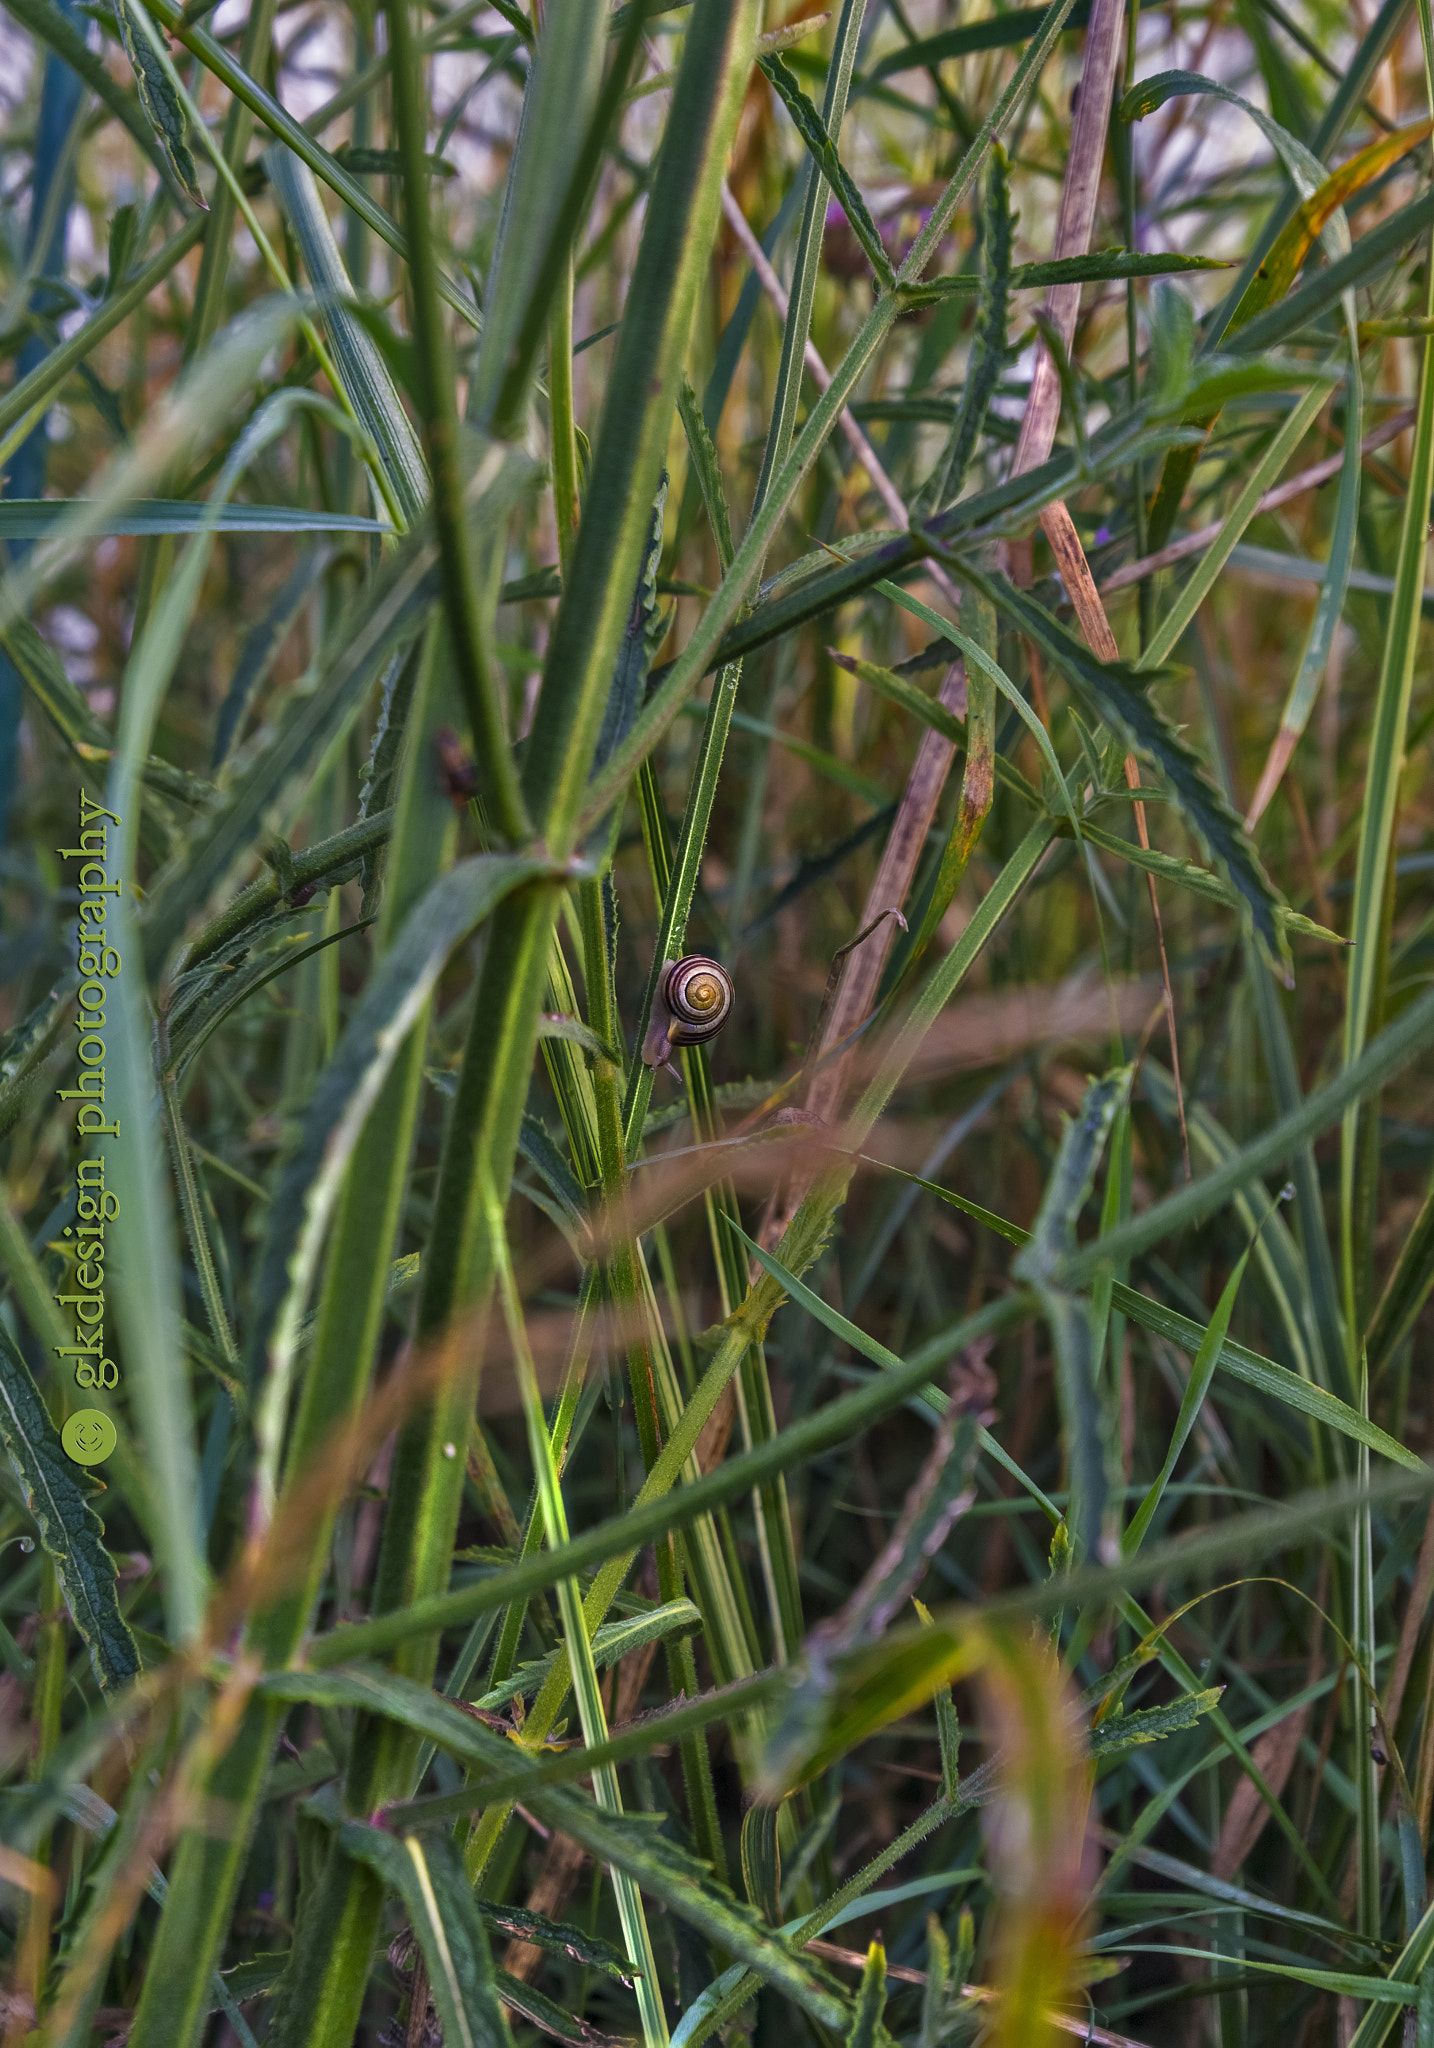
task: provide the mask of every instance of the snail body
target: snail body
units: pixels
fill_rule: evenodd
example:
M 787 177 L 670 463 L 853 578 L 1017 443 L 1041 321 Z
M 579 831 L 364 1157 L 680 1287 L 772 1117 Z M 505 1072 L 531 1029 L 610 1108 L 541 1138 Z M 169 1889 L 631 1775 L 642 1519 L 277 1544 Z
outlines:
M 644 1063 L 653 1068 L 669 1065 L 672 1049 L 707 1042 L 721 1029 L 730 1016 L 736 995 L 731 977 L 719 962 L 703 955 L 690 955 L 664 964 L 657 983 L 650 1027 L 641 1052 Z

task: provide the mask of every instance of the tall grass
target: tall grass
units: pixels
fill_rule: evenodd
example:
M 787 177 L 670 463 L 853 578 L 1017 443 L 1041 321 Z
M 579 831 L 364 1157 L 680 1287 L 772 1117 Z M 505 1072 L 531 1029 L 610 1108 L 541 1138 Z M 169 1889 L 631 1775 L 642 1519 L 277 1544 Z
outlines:
M 0 888 L 0 1437 L 0 2029 L 7 2044 L 329 2048 L 381 2044 L 902 2042 L 1434 2043 L 1434 1664 L 1429 1295 L 1434 1279 L 1427 540 L 1434 457 L 1434 24 L 1427 1 L 966 10 L 895 0 L 772 17 L 753 0 L 468 0 L 452 9 L 5 0 L 0 788 L 15 791 Z M 118 1384 L 85 1389 L 67 1358 L 75 1258 L 76 870 L 65 862 L 82 789 L 117 820 L 106 1039 L 107 1319 Z M 732 1016 L 713 1037 L 674 1029 L 665 963 L 695 952 L 730 978 Z M 66 1417 L 99 1405 L 117 1438 L 99 1467 L 66 1455 Z

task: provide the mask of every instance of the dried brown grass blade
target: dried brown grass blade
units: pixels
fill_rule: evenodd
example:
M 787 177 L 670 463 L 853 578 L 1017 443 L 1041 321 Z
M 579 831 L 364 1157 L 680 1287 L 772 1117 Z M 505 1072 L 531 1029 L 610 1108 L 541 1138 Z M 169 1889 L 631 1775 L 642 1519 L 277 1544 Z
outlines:
M 1087 253 L 1093 228 L 1124 15 L 1124 0 L 1093 0 L 1052 256 L 1058 259 Z M 1058 421 L 1061 397 L 1059 378 L 1048 348 L 1040 346 L 1012 470 L 1014 476 L 1044 464 L 1050 454 Z M 1077 283 L 1050 287 L 1045 312 L 1069 352 L 1079 309 L 1081 288 Z

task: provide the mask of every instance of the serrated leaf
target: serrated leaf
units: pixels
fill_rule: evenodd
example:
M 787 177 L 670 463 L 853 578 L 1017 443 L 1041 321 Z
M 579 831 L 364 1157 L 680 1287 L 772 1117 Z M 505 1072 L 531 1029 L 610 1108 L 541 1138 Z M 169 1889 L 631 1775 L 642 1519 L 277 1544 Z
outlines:
M 496 1976 L 483 1919 L 479 1914 L 457 1850 L 446 1837 L 409 1835 L 400 1839 L 364 1822 L 350 1821 L 339 1832 L 339 1848 L 347 1855 L 368 1865 L 401 1897 L 425 1958 L 431 1994 L 450 2048 L 510 2048 L 511 2036 L 498 1994 Z
M 138 1675 L 142 1665 L 135 1640 L 118 1606 L 116 1566 L 103 1544 L 103 1526 L 75 1474 L 42 1396 L 5 1325 L 0 1320 L 0 1433 L 46 1552 L 50 1556 L 77 1630 L 86 1644 L 102 1690 L 117 1689 Z
M 1283 904 L 1239 818 L 1207 776 L 1198 756 L 1180 737 L 1146 692 L 1151 684 L 1169 676 L 1170 671 L 1138 671 L 1126 662 L 1102 663 L 1039 602 L 1001 576 L 990 575 L 963 558 L 961 576 L 1007 613 L 1067 680 L 1089 712 L 1115 729 L 1127 745 L 1153 762 L 1167 778 L 1184 817 L 1208 852 L 1226 871 L 1263 946 L 1282 974 L 1288 974 L 1288 949 L 1278 913 Z
M 846 2048 L 873 2048 L 882 2035 L 881 2021 L 886 1999 L 886 1954 L 881 1941 L 877 1938 L 870 1945 L 857 1998 L 857 2009 L 846 2039 Z
M 1242 906 L 1239 892 L 1226 879 L 1190 860 L 1124 840 L 1082 820 L 1082 835 L 1091 845 L 1167 881 L 1186 887 L 1195 894 L 1237 910 Z M 1276 916 L 1286 935 L 1297 935 L 1339 945 L 1347 943 L 1341 936 L 1282 903 L 1276 906 Z
M 515 1939 L 541 1948 L 550 1953 L 562 1955 L 627 1986 L 632 1986 L 632 1967 L 623 1953 L 607 1941 L 572 1924 L 558 1921 L 529 1909 L 492 1900 L 479 1894 L 475 1898 L 475 1906 L 485 1922 Z
M 208 212 L 208 203 L 199 187 L 195 163 L 187 147 L 184 110 L 146 23 L 140 20 L 133 0 L 114 0 L 122 43 L 133 70 L 140 103 L 178 184 L 196 207 Z
M 606 2035 L 584 2018 L 570 2012 L 533 1986 L 500 1967 L 496 1973 L 496 1991 L 502 2004 L 543 2033 L 571 2048 L 633 2048 L 630 2037 Z M 482 1912 L 485 1902 L 476 1899 L 477 1908 Z
M 649 1643 L 702 1630 L 702 1614 L 690 1600 L 680 1598 L 643 1614 L 600 1625 L 591 1642 L 593 1661 L 598 1668 L 607 1668 L 627 1654 Z M 483 1695 L 475 1704 L 483 1710 L 498 1710 L 519 1693 L 535 1693 L 563 1653 L 556 1650 L 517 1668 L 505 1682 Z
M 895 272 L 873 219 L 860 192 L 844 165 L 819 113 L 781 57 L 775 54 L 758 59 L 760 68 L 789 111 L 810 155 L 840 204 L 882 287 L 889 290 L 895 285 Z
M 322 1671 L 298 1670 L 271 1673 L 260 1681 L 259 1691 L 271 1697 L 356 1707 L 391 1718 L 429 1737 L 449 1754 L 488 1775 L 533 1774 L 533 1788 L 517 1792 L 522 1804 L 600 1859 L 621 1869 L 643 1889 L 778 1987 L 823 2026 L 847 2030 L 852 2001 L 812 1958 L 796 1953 L 715 1879 L 709 1867 L 658 1830 L 663 1816 L 613 1814 L 601 1811 L 589 1795 L 567 1786 L 540 1786 L 541 1758 L 468 1716 L 430 1689 L 375 1666 L 353 1666 Z
M 1118 249 L 1019 264 L 1009 270 L 1007 281 L 1010 291 L 1045 289 L 1055 285 L 1147 279 L 1229 268 L 1225 260 L 1166 252 L 1143 252 Z M 954 296 L 977 296 L 981 281 L 970 272 L 930 278 L 901 288 L 902 300 L 917 306 Z
M 1201 1717 L 1217 1707 L 1224 1687 L 1214 1687 L 1197 1693 L 1184 1695 L 1169 1704 L 1120 1715 L 1099 1723 L 1091 1731 L 1089 1740 L 1091 1756 L 1097 1759 L 1123 1753 L 1134 1747 L 1150 1744 L 1193 1727 Z
M 1014 1263 L 1013 1272 L 1036 1287 L 1051 1327 L 1057 1363 L 1056 1380 L 1070 1474 L 1069 1527 L 1080 1556 L 1094 1556 L 1108 1496 L 1101 1397 L 1096 1385 L 1089 1303 L 1053 1281 L 1061 1257 L 1076 1245 L 1076 1227 L 1116 1117 L 1128 1101 L 1134 1069 L 1127 1064 L 1088 1085 L 1077 1117 L 1067 1123 L 1029 1242 Z
M 729 511 L 716 448 L 696 394 L 684 371 L 679 391 L 678 406 L 692 462 L 717 549 L 719 566 L 725 575 L 735 553 Z

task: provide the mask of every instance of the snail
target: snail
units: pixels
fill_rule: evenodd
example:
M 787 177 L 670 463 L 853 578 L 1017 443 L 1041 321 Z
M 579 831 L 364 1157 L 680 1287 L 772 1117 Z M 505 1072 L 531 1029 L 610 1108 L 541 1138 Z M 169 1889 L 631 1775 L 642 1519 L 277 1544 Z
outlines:
M 721 963 L 702 955 L 688 955 L 676 961 L 664 963 L 656 985 L 650 1026 L 641 1052 L 644 1063 L 653 1068 L 669 1065 L 673 1048 L 703 1043 L 715 1036 L 729 1018 L 735 998 L 733 981 Z

